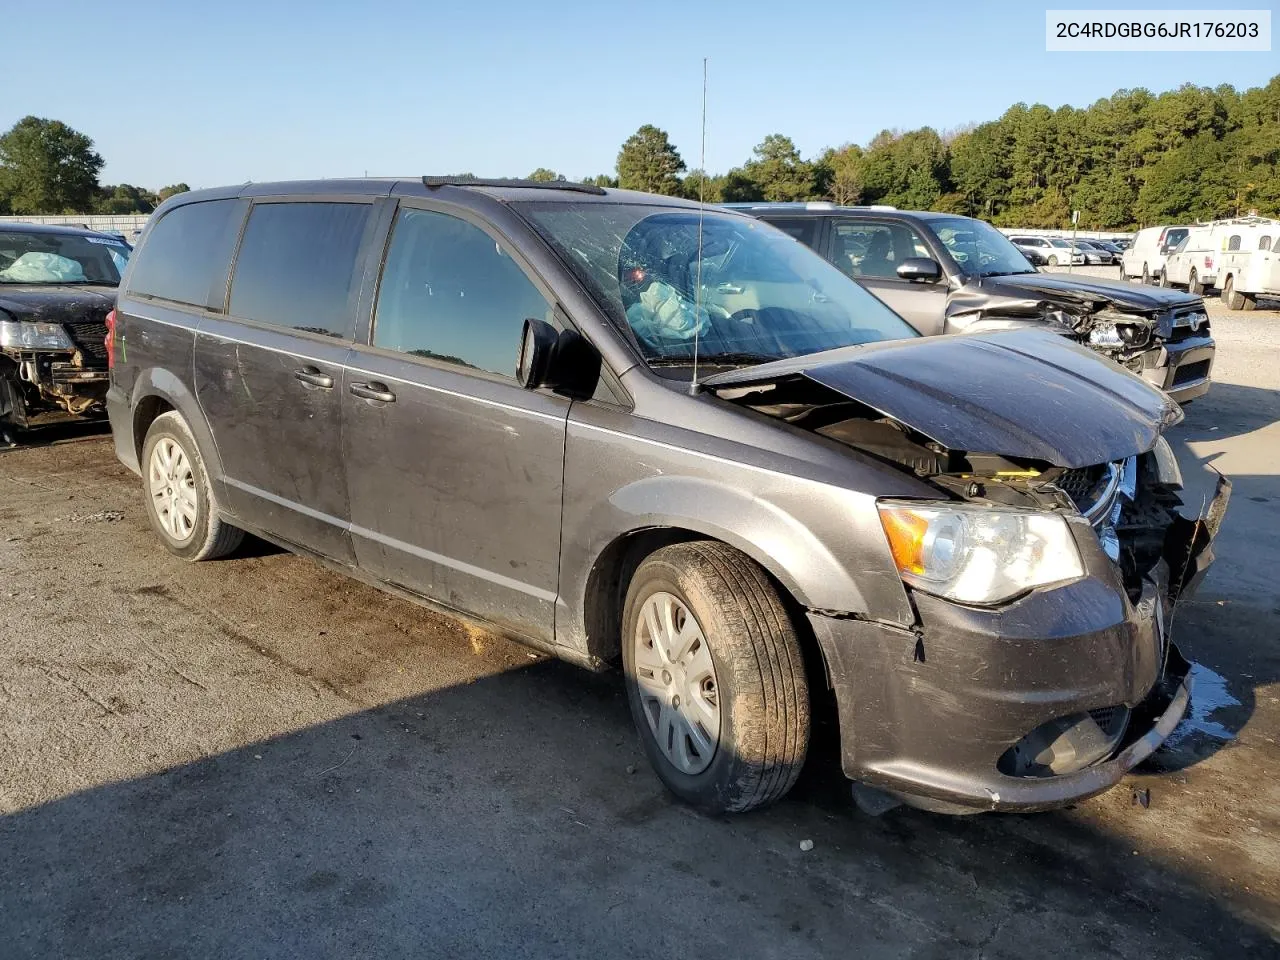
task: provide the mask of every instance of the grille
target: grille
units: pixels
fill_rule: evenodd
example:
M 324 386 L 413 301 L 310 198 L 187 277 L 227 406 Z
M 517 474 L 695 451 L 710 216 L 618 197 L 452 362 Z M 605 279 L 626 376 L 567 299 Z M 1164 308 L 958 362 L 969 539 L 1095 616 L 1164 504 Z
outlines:
M 1083 512 L 1093 501 L 1091 497 L 1107 469 L 1106 465 L 1096 465 L 1092 467 L 1069 469 L 1057 478 L 1055 485 L 1069 496 L 1078 509 Z
M 1089 715 L 1107 737 L 1115 737 L 1121 733 L 1127 721 L 1129 710 L 1121 704 L 1087 711 Z
M 83 355 L 89 366 L 106 366 L 107 354 L 105 343 L 107 329 L 105 323 L 100 321 L 67 322 L 65 326 L 71 338 Z
M 1210 360 L 1203 360 L 1181 366 L 1175 370 L 1172 386 L 1178 386 L 1185 383 L 1203 379 L 1208 376 L 1210 367 Z
M 1195 337 L 1207 336 L 1211 330 L 1207 313 L 1202 303 L 1176 309 L 1173 316 L 1173 327 L 1169 342 L 1176 342 Z M 1191 327 L 1193 322 L 1197 324 L 1195 328 Z

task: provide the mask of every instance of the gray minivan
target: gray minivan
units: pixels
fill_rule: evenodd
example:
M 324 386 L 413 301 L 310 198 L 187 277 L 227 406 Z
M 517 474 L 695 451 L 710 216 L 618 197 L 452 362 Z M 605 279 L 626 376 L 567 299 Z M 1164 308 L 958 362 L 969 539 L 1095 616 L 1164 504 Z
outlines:
M 188 561 L 229 554 L 246 530 L 400 596 L 449 611 L 592 670 L 621 663 L 632 711 L 653 768 L 673 793 L 706 810 L 741 811 L 778 799 L 793 785 L 806 757 L 812 704 L 835 697 L 844 769 L 864 804 L 904 802 L 947 812 L 1048 809 L 1106 789 L 1158 746 L 1188 708 L 1188 668 L 1166 635 L 1172 609 L 1204 575 L 1227 490 L 1199 521 L 1179 516 L 1177 467 L 1160 433 L 1182 415 L 1169 397 L 1063 337 L 1031 330 L 921 338 L 895 313 L 809 249 L 750 216 L 663 197 L 572 184 L 428 178 L 255 184 L 180 194 L 159 207 L 141 238 L 109 325 L 110 415 L 118 458 L 142 476 L 146 510 L 162 543 Z

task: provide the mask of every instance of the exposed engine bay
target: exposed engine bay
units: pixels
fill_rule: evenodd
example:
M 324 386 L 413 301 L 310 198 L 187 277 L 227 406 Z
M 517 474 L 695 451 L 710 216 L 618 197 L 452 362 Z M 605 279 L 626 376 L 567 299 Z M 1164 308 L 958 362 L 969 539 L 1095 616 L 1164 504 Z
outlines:
M 1105 551 L 1119 567 L 1127 590 L 1134 601 L 1140 595 L 1144 576 L 1165 556 L 1169 533 L 1179 519 L 1181 481 L 1171 455 L 1154 451 L 1080 468 L 1058 466 L 1039 460 L 949 449 L 922 433 L 859 402 L 800 377 L 754 390 L 721 392 L 725 398 L 843 444 L 883 462 L 890 463 L 930 482 L 957 500 L 1082 514 L 1094 526 Z

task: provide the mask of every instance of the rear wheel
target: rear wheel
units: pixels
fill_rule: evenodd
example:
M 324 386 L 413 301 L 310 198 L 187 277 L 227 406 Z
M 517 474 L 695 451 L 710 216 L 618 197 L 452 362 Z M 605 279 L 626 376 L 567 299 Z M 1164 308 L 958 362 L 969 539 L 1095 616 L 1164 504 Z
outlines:
M 776 588 L 761 568 L 737 550 L 717 542 L 680 543 L 659 550 L 642 562 L 631 579 L 624 606 L 622 647 L 628 699 L 647 757 L 666 786 L 681 799 L 708 812 L 741 812 L 776 801 L 793 786 L 805 759 L 809 734 L 809 697 L 798 633 Z
M 1151 282 L 1151 276 L 1148 265 L 1144 262 L 1142 273 L 1142 283 L 1148 286 Z
M 156 417 L 147 432 L 142 455 L 143 479 L 148 518 L 170 552 L 189 561 L 213 559 L 231 552 L 242 542 L 244 532 L 220 520 L 205 467 L 193 435 L 180 414 L 171 411 Z
M 1168 288 L 1172 285 L 1167 273 L 1167 269 L 1162 269 L 1158 279 L 1158 283 L 1160 287 Z
M 1239 310 L 1246 309 L 1246 299 L 1243 295 L 1236 292 L 1234 288 L 1234 278 L 1229 275 L 1221 291 L 1221 298 L 1228 309 L 1235 310 Z
M 1189 293 L 1199 295 L 1204 293 L 1204 285 L 1199 282 L 1198 276 L 1196 270 L 1192 268 L 1189 275 L 1188 290 Z

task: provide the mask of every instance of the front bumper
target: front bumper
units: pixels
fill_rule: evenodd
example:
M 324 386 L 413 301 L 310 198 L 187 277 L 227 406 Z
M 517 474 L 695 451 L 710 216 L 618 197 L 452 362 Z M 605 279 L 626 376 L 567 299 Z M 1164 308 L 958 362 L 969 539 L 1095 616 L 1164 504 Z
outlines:
M 1087 577 L 1064 586 L 1035 592 L 996 610 L 965 607 L 923 594 L 914 594 L 920 622 L 914 630 L 872 621 L 810 613 L 809 619 L 824 653 L 839 712 L 843 769 L 851 779 L 879 788 L 914 805 L 943 812 L 1034 811 L 1058 808 L 1107 790 L 1160 746 L 1185 714 L 1191 698 L 1188 665 L 1166 634 L 1176 598 L 1190 595 L 1212 560 L 1211 543 L 1230 491 L 1225 480 L 1211 508 L 1201 521 L 1181 521 L 1170 530 L 1165 556 L 1150 573 L 1136 602 L 1130 600 L 1101 551 L 1085 557 Z M 1017 776 L 1002 772 L 1002 758 L 1034 732 L 1061 719 L 1122 707 L 1129 711 L 1128 727 L 1103 756 L 1062 772 Z
M 1163 390 L 1179 403 L 1185 403 L 1207 394 L 1211 380 L 1211 373 L 1216 347 L 1213 337 L 1206 335 L 1188 337 L 1179 341 L 1162 343 L 1149 350 L 1140 358 L 1142 365 L 1139 373 L 1144 380 Z

